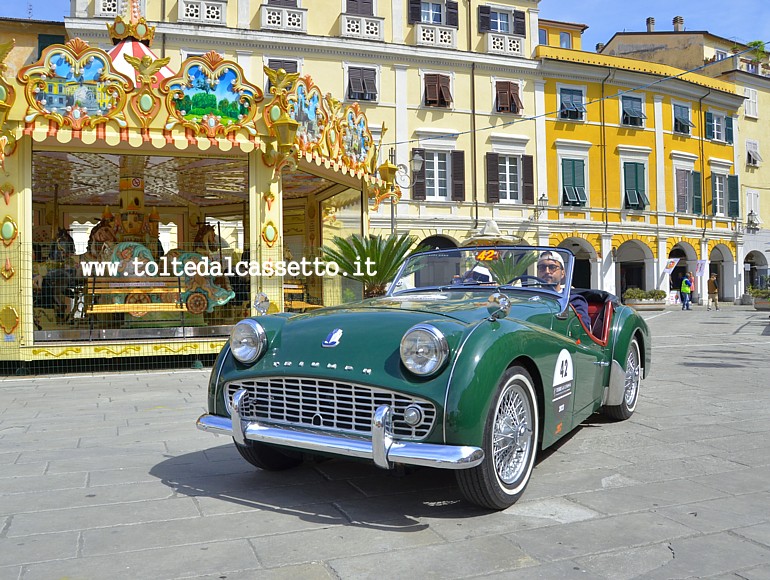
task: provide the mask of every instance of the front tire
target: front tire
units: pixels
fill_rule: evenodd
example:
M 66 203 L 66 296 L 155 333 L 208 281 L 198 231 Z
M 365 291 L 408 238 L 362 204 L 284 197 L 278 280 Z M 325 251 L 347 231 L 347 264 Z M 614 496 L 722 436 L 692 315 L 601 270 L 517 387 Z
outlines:
M 632 415 L 638 402 L 639 388 L 641 380 L 641 352 L 637 338 L 633 338 L 630 343 L 628 352 L 626 358 L 624 394 L 620 405 L 614 406 L 605 406 L 603 410 L 606 415 L 612 419 L 619 421 L 629 419 Z
M 529 481 L 536 457 L 539 431 L 539 419 L 536 395 L 532 378 L 523 367 L 515 366 L 506 370 L 502 377 L 485 424 L 483 448 L 485 455 L 483 462 L 474 468 L 456 471 L 456 477 L 461 491 L 467 500 L 482 507 L 501 510 L 511 506 L 521 497 Z
M 239 453 L 247 462 L 260 469 L 268 471 L 282 471 L 296 467 L 302 463 L 301 457 L 294 456 L 285 454 L 276 448 L 262 443 L 248 441 L 246 445 L 234 444 Z

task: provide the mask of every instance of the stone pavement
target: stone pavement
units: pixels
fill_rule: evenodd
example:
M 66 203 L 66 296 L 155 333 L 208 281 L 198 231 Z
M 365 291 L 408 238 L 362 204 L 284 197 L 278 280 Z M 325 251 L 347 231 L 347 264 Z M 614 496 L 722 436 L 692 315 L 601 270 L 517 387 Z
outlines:
M 402 474 L 382 472 L 368 465 L 336 460 L 307 465 L 287 473 L 258 472 L 240 459 L 229 440 L 197 431 L 193 423 L 206 405 L 207 371 L 156 372 L 7 379 L 0 381 L 0 579 L 151 579 L 440 578 L 705 578 L 770 578 L 770 325 L 767 314 L 738 306 L 711 313 L 702 308 L 646 314 L 655 338 L 652 377 L 644 382 L 637 413 L 626 423 L 612 423 L 593 417 L 556 449 L 541 457 L 523 500 L 503 513 L 485 512 L 461 501 L 451 473 L 422 469 Z

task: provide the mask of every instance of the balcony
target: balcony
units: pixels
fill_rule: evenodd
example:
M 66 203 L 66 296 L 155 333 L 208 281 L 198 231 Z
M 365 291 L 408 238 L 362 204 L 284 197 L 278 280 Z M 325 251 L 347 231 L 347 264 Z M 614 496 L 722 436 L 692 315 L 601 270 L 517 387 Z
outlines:
M 125 5 L 119 0 L 96 0 L 94 7 L 94 17 L 100 17 L 113 18 L 119 15 L 125 16 L 124 11 L 120 9 Z M 146 13 L 146 0 L 140 0 L 139 5 L 142 15 Z
M 487 53 L 492 54 L 501 54 L 511 56 L 524 57 L 524 38 L 507 34 L 489 32 L 487 35 Z
M 180 0 L 178 7 L 178 22 L 213 25 L 226 25 L 226 16 L 227 0 Z
M 260 8 L 260 15 L 261 29 L 266 30 L 277 30 L 287 32 L 307 33 L 307 9 L 275 6 L 264 4 Z
M 418 45 L 454 49 L 458 46 L 456 38 L 457 30 L 451 27 L 422 23 L 418 23 L 417 28 L 416 42 Z
M 352 38 L 379 41 L 384 41 L 384 18 L 346 14 L 342 14 L 340 20 L 340 36 L 344 38 Z

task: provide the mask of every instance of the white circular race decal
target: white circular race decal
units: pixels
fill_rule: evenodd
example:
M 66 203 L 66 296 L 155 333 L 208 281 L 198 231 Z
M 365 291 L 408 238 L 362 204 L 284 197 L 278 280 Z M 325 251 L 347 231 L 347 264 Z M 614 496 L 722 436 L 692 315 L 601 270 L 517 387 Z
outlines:
M 555 366 L 553 382 L 553 411 L 558 418 L 562 418 L 565 413 L 570 410 L 570 400 L 573 390 L 574 367 L 572 358 L 570 354 L 566 349 L 562 349 L 557 357 L 557 361 Z

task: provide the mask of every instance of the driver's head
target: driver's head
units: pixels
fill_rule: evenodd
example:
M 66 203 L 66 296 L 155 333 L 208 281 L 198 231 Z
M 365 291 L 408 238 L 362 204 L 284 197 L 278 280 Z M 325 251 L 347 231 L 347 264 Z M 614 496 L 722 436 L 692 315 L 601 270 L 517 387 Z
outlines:
M 561 292 L 565 276 L 564 261 L 562 257 L 558 252 L 552 251 L 545 251 L 540 254 L 537 263 L 537 277 L 550 284 L 554 284 L 554 290 Z

